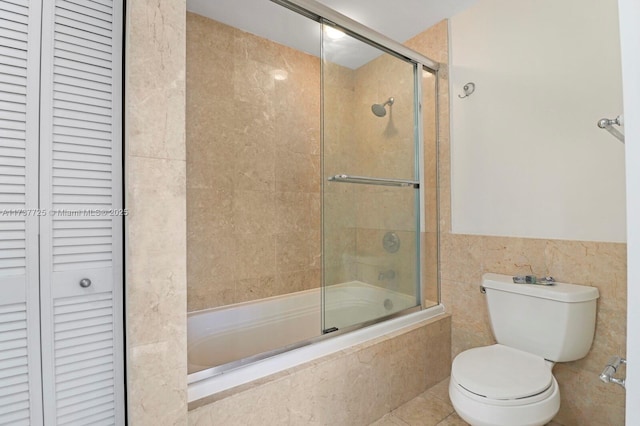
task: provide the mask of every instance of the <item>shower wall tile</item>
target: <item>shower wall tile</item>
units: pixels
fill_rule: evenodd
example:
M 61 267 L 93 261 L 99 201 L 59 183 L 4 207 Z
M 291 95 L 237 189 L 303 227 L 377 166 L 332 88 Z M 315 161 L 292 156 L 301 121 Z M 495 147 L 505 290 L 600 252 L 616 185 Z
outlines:
M 324 221 L 328 229 L 348 228 L 352 228 L 356 226 L 356 194 L 354 190 L 354 185 L 347 185 L 339 183 L 328 183 L 325 187 L 325 192 L 323 196 L 325 210 Z M 343 188 L 348 191 L 338 191 Z
M 319 59 L 195 14 L 187 13 L 187 178 L 189 310 L 219 306 L 318 287 L 321 279 L 317 273 L 320 248 L 320 140 L 320 66 Z M 307 284 L 304 279 L 315 280 Z
M 274 166 L 276 159 L 276 151 L 274 146 L 266 146 L 259 142 L 257 143 L 241 142 L 237 149 L 234 169 L 232 175 L 235 189 L 240 190 L 272 192 L 275 190 L 275 185 L 276 171 Z
M 231 145 L 233 138 L 225 136 L 220 138 L 224 147 L 219 150 L 219 157 L 211 154 L 215 151 L 214 144 L 215 139 L 210 139 L 205 143 L 198 143 L 198 140 L 189 138 L 190 143 L 187 146 L 187 155 L 189 167 L 187 178 L 187 182 L 188 188 L 205 188 L 229 191 L 233 191 L 234 187 L 233 174 L 229 172 L 227 165 L 235 159 L 235 147 Z M 197 153 L 201 150 L 201 154 Z
M 193 196 L 187 214 L 188 232 L 193 239 L 199 236 L 210 238 L 217 233 L 222 233 L 229 230 L 234 230 L 236 221 L 233 212 L 233 189 L 221 186 L 214 188 L 192 188 L 188 190 Z
M 308 219 L 309 223 L 308 225 L 310 230 L 322 230 L 322 193 L 311 193 L 307 194 L 308 198 L 307 202 L 309 203 L 308 213 L 309 215 Z M 321 244 L 321 239 L 316 242 Z
M 276 188 L 278 192 L 282 192 L 319 193 L 321 188 L 320 179 L 320 156 L 312 154 L 303 154 L 283 149 L 278 149 L 276 153 L 276 159 L 275 163 L 276 173 Z
M 276 280 L 275 276 L 263 276 L 265 275 L 256 278 L 246 279 L 241 279 L 236 281 L 236 302 L 244 302 L 274 296 L 280 294 L 276 285 Z
M 236 242 L 233 266 L 235 266 L 235 279 L 239 280 L 251 278 L 257 278 L 267 276 L 275 276 L 276 270 L 276 239 L 272 234 L 235 234 Z
M 284 233 L 276 235 L 276 265 L 278 272 L 292 272 L 305 270 L 312 266 L 312 253 L 307 239 L 313 234 L 309 232 L 293 232 L 289 233 Z
M 283 151 L 306 155 L 316 156 L 320 155 L 320 129 L 315 125 L 318 117 L 310 117 L 299 112 L 285 113 L 278 111 L 276 114 L 276 149 Z M 302 122 L 309 123 L 307 127 L 303 127 L 298 124 Z M 306 97 L 311 95 L 302 95 Z
M 199 425 L 219 424 L 230 425 L 300 424 L 311 425 L 342 425 L 369 424 L 388 412 L 408 401 L 445 378 L 450 367 L 450 321 L 448 317 L 426 321 L 402 332 L 394 333 L 290 370 L 235 391 L 231 390 L 214 402 L 192 403 L 188 424 Z
M 323 122 L 324 187 L 323 192 L 324 214 L 323 218 L 325 236 L 324 259 L 324 280 L 327 285 L 339 284 L 357 279 L 356 242 L 356 202 L 354 185 L 327 182 L 326 178 L 339 174 L 357 174 L 357 166 L 360 161 L 357 155 L 357 130 L 355 124 L 355 71 L 327 61 L 323 67 L 324 78 L 323 95 L 324 99 Z
M 411 188 L 394 188 L 388 189 L 384 187 L 369 187 L 365 185 L 361 185 L 356 190 L 356 211 L 358 227 L 379 229 L 409 231 L 415 231 L 416 227 L 415 204 L 416 191 Z
M 413 70 L 411 65 L 389 55 L 385 54 L 356 69 L 354 79 L 355 83 L 354 92 L 354 126 L 356 134 L 353 142 L 356 148 L 357 161 L 354 165 L 356 169 L 350 173 L 368 176 L 399 178 L 413 178 L 415 160 L 413 139 L 414 135 L 413 110 L 414 106 L 413 87 Z M 391 97 L 395 98 L 394 103 L 387 106 L 387 116 L 377 117 L 371 111 L 371 104 L 384 102 Z
M 317 283 L 321 278 L 321 269 L 310 269 L 302 271 L 288 272 L 279 272 L 275 278 L 276 280 L 275 287 L 279 289 L 278 294 L 287 294 L 296 291 L 301 291 L 316 288 L 313 283 Z
M 440 299 L 438 279 L 439 275 L 438 266 L 438 232 L 421 232 L 423 252 L 422 250 L 422 262 L 421 266 L 422 278 L 422 286 L 423 306 L 427 307 L 432 306 L 438 303 Z
M 416 296 L 416 236 L 415 232 L 403 231 L 395 231 L 400 240 L 400 249 L 394 253 L 390 253 L 384 250 L 382 242 L 387 230 L 374 229 L 359 227 L 356 232 L 356 241 L 358 249 L 358 279 L 363 282 L 412 296 Z M 380 273 L 394 271 L 394 278 L 381 278 Z
M 216 282 L 216 285 L 201 285 L 198 277 L 193 279 L 193 283 L 190 282 L 187 288 L 189 312 L 212 308 L 210 307 L 220 305 L 222 306 L 232 304 L 236 302 L 236 281 L 222 282 Z M 205 276 L 209 277 L 210 275 Z
M 275 192 L 265 191 L 248 191 L 234 190 L 233 209 L 235 224 L 234 232 L 237 234 L 262 234 L 273 235 L 276 231 L 276 196 Z
M 439 220 L 438 211 L 438 190 L 437 186 L 425 186 L 423 193 L 425 207 L 423 211 L 424 215 L 424 222 L 425 232 L 436 233 L 438 232 L 438 218 Z
M 168 0 L 160 2 L 143 0 L 128 3 L 127 10 L 124 84 L 126 88 L 125 105 L 125 203 L 130 213 L 125 222 L 125 258 L 126 274 L 125 291 L 127 391 L 127 423 L 141 426 L 162 424 L 187 425 L 186 271 L 185 146 L 185 0 Z
M 284 233 L 293 231 L 296 232 L 311 230 L 310 213 L 312 207 L 309 193 L 299 192 L 278 192 L 276 195 L 276 210 L 277 232 Z
M 408 47 L 417 51 L 425 55 L 431 59 L 442 64 L 448 64 L 448 54 L 449 50 L 448 37 L 448 20 L 444 20 L 425 30 L 404 43 Z

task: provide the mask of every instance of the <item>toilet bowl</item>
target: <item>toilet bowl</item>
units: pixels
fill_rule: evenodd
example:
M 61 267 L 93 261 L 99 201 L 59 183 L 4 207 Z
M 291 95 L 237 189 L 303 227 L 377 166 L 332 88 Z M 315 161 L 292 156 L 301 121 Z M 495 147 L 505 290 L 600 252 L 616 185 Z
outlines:
M 572 361 L 585 357 L 591 346 L 595 330 L 596 300 L 599 296 L 598 290 L 592 287 L 561 283 L 551 286 L 513 283 L 512 277 L 498 274 L 484 274 L 481 289 L 486 296 L 492 330 L 497 342 L 493 345 L 470 349 L 457 355 L 452 364 L 449 395 L 455 410 L 462 419 L 474 426 L 542 426 L 549 422 L 560 409 L 560 393 L 558 384 L 551 371 L 556 362 Z
M 457 412 L 462 419 L 474 426 L 538 426 L 546 424 L 556 415 L 560 406 L 560 396 L 557 383 L 551 372 L 553 364 L 540 357 L 502 345 L 497 344 L 491 346 L 476 348 L 463 352 L 454 360 L 449 388 L 450 398 Z

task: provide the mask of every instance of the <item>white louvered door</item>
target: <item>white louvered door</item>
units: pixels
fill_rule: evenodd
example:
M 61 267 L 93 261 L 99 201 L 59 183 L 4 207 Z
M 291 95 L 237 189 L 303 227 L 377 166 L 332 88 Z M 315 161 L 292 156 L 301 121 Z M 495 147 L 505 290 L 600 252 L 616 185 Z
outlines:
M 124 424 L 122 340 L 122 253 L 121 110 L 121 13 L 117 0 L 50 0 L 43 3 L 42 63 L 40 160 L 41 164 L 40 205 L 53 213 L 41 219 L 41 295 L 43 380 L 45 423 L 61 425 L 95 425 Z M 88 287 L 81 286 L 81 280 L 87 280 Z
M 39 95 L 40 3 L 34 0 L 0 0 L 0 425 L 42 425 L 42 406 L 40 368 L 39 313 L 38 229 L 38 133 Z
M 122 0 L 0 0 L 0 425 L 124 425 L 123 298 L 122 294 L 123 254 L 121 115 Z

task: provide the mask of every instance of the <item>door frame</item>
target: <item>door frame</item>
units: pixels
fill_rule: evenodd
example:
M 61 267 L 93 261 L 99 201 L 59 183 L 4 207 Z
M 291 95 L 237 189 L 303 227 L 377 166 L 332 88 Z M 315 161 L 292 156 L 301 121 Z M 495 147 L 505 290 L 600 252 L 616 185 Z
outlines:
M 640 3 L 636 0 L 618 0 L 622 64 L 625 129 L 626 187 L 627 212 L 627 332 L 626 407 L 626 425 L 630 426 L 640 424 L 640 336 L 640 307 L 632 302 L 640 300 L 640 104 L 640 52 L 637 47 L 640 43 L 640 28 L 637 24 L 640 20 Z

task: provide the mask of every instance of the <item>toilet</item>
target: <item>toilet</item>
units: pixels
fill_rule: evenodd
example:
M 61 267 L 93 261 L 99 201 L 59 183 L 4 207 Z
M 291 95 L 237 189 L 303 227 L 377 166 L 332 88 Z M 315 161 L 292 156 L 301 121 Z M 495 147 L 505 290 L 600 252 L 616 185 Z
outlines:
M 527 284 L 514 284 L 511 276 L 488 273 L 483 276 L 481 290 L 486 296 L 492 329 L 497 344 L 475 348 L 460 353 L 453 361 L 449 390 L 449 396 L 456 411 L 462 419 L 474 426 L 537 426 L 546 424 L 556 415 L 560 406 L 560 396 L 558 384 L 552 373 L 554 363 L 572 361 L 585 357 L 589 351 L 593 340 L 596 320 L 596 301 L 599 296 L 597 288 L 563 283 L 551 285 Z

